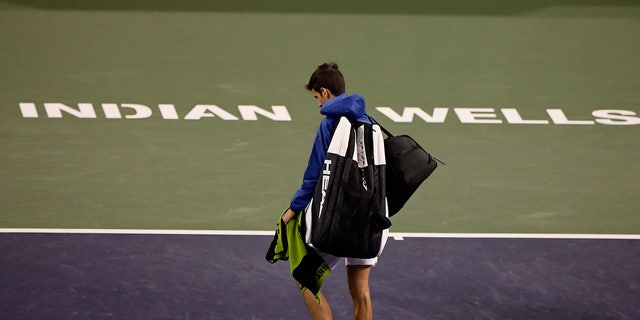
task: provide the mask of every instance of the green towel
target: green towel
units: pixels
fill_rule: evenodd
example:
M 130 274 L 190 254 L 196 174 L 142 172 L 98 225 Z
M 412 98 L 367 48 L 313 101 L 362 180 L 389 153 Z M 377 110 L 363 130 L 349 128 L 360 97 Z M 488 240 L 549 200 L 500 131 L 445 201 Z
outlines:
M 317 252 L 308 246 L 303 240 L 300 229 L 302 214 L 299 214 L 285 225 L 281 215 L 276 227 L 276 232 L 274 238 L 266 255 L 266 260 L 271 263 L 281 260 L 290 262 L 290 267 L 293 278 L 297 281 L 302 292 L 307 289 L 311 291 L 319 302 L 319 295 L 321 287 L 324 281 L 329 274 L 331 270 L 327 264 Z

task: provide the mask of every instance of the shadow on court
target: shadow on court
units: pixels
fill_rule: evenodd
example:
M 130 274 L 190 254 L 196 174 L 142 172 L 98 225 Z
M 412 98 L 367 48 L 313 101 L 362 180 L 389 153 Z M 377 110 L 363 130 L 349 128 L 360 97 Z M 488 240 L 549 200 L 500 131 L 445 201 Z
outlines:
M 0 313 L 4 319 L 303 319 L 308 317 L 297 289 L 288 273 L 288 263 L 281 262 L 271 265 L 263 259 L 271 238 L 266 236 L 138 235 L 89 234 L 0 234 Z M 371 281 L 375 318 L 383 319 L 640 319 L 640 240 L 506 239 L 406 238 L 402 240 L 390 239 L 378 266 L 373 271 Z M 352 313 L 343 268 L 339 268 L 329 276 L 323 291 L 332 304 L 335 319 L 349 319 Z

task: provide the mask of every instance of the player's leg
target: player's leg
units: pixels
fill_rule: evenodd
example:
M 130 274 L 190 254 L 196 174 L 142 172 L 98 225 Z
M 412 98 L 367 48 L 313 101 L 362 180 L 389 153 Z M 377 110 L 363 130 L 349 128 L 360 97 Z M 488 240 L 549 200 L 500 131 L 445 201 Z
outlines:
M 305 290 L 303 294 L 304 301 L 311 316 L 315 320 L 332 320 L 332 312 L 329 304 L 321 292 L 319 294 L 320 300 L 320 304 L 318 301 L 310 290 Z
M 303 293 L 303 298 L 309 312 L 312 317 L 312 319 L 317 320 L 332 319 L 332 312 L 329 303 L 321 292 L 319 293 L 320 303 L 318 301 L 310 290 L 305 290 Z M 316 251 L 333 271 L 337 265 L 345 259 L 331 255 L 317 250 Z
M 369 278 L 371 267 L 370 265 L 347 265 L 347 274 L 350 293 L 353 301 L 354 313 L 354 319 L 358 320 L 373 319 L 373 315 L 369 285 Z

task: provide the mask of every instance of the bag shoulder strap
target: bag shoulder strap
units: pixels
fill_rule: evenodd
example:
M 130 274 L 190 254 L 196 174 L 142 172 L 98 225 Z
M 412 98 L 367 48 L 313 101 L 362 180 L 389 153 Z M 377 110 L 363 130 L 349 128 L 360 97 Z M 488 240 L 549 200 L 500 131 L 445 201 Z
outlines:
M 386 129 L 378 122 L 373 118 L 371 116 L 367 115 L 367 116 L 372 123 L 373 124 L 377 124 L 385 134 L 388 137 L 393 137 L 395 136 Z

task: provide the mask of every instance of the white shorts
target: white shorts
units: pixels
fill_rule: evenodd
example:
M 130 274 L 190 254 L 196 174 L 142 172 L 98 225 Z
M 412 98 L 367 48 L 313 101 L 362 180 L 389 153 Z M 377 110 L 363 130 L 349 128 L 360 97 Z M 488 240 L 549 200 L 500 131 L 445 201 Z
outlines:
M 321 251 L 314 248 L 316 251 L 325 261 L 332 270 L 336 268 L 340 261 L 344 261 L 346 266 L 370 266 L 374 267 L 377 263 L 378 257 L 371 258 L 367 259 L 357 258 L 352 258 L 338 257 Z

